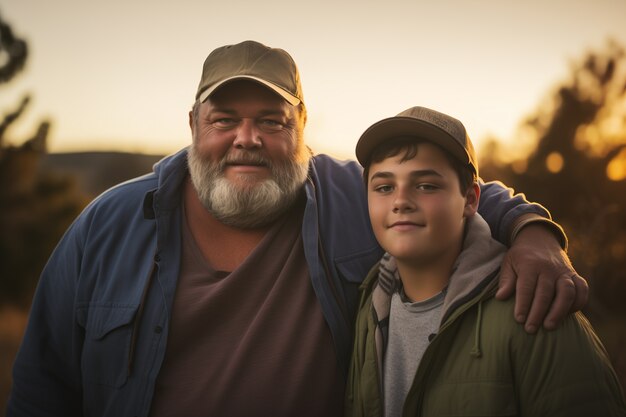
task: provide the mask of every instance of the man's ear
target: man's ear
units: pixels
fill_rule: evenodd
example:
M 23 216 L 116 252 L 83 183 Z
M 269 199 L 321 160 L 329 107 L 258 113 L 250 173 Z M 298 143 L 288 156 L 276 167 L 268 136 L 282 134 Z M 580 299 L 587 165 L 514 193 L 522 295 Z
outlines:
M 474 182 L 468 189 L 465 196 L 466 201 L 463 213 L 464 217 L 468 218 L 472 216 L 477 212 L 479 203 L 480 193 L 480 188 L 478 183 Z
M 193 111 L 193 110 L 193 109 L 189 111 L 189 125 L 193 133 L 194 126 Z

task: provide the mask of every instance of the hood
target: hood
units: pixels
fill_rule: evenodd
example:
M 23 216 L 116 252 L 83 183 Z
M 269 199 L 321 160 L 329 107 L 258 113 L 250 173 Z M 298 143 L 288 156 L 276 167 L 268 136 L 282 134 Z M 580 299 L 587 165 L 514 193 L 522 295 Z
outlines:
M 482 356 L 481 346 L 482 302 L 496 285 L 501 264 L 507 248 L 492 238 L 489 226 L 477 212 L 472 218 L 468 219 L 462 250 L 455 263 L 453 269 L 445 295 L 440 324 L 441 330 L 472 305 L 478 304 L 478 317 L 474 334 L 474 344 L 470 355 L 477 357 Z M 362 289 L 366 288 L 370 285 L 374 285 L 371 295 L 371 305 L 373 317 L 376 324 L 375 341 L 378 354 L 383 355 L 384 349 L 388 336 L 389 314 L 392 294 L 402 285 L 398 273 L 395 259 L 386 252 L 377 267 L 377 272 L 373 271 L 364 282 Z M 382 375 L 382 356 L 379 359 L 379 375 Z
M 468 220 L 462 250 L 453 267 L 453 271 L 447 288 L 443 306 L 442 323 L 458 308 L 481 293 L 492 283 L 497 279 L 500 266 L 507 249 L 504 245 L 492 238 L 488 223 L 477 213 Z M 378 266 L 377 281 L 372 293 L 372 303 L 378 319 L 383 320 L 388 317 L 391 299 L 390 295 L 401 286 L 395 259 L 390 254 L 385 253 Z
M 488 285 L 496 279 L 507 248 L 492 238 L 488 223 L 477 213 L 468 219 L 465 238 L 461 252 L 455 263 L 449 282 L 443 308 L 442 323 L 456 308 L 482 292 Z

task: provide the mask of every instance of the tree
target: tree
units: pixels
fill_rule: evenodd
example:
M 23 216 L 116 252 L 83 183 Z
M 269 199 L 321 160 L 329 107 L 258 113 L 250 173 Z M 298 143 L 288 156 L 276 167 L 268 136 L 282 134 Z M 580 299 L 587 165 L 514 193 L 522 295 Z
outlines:
M 569 237 L 569 253 L 575 267 L 590 283 L 591 300 L 586 312 L 604 342 L 623 384 L 626 388 L 626 352 L 623 348 L 626 343 L 626 305 L 623 300 L 626 295 L 626 175 L 626 55 L 622 46 L 609 40 L 603 50 L 587 52 L 583 59 L 572 64 L 571 77 L 556 89 L 540 107 L 522 123 L 518 137 L 529 138 L 533 145 L 525 157 L 515 159 L 507 158 L 503 147 L 492 141 L 483 150 L 482 155 L 489 155 L 481 165 L 481 175 L 486 179 L 500 179 L 516 189 L 524 191 L 531 200 L 543 202 L 549 208 L 556 221 L 563 225 Z
M 17 73 L 23 69 L 28 52 L 27 45 L 25 41 L 14 36 L 11 27 L 2 21 L 2 18 L 0 14 L 0 83 L 6 82 L 13 78 Z
M 26 94 L 16 109 L 8 113 L 0 122 L 0 303 L 9 303 L 24 306 L 28 305 L 39 275 L 52 249 L 66 228 L 87 201 L 79 194 L 77 186 L 71 178 L 40 171 L 39 162 L 46 152 L 46 144 L 50 122 L 42 121 L 30 138 L 23 140 L 21 145 L 14 147 L 15 140 L 8 140 L 7 133 L 28 107 L 31 97 Z M 24 68 L 28 55 L 27 43 L 13 34 L 11 27 L 0 17 L 0 86 L 10 81 Z

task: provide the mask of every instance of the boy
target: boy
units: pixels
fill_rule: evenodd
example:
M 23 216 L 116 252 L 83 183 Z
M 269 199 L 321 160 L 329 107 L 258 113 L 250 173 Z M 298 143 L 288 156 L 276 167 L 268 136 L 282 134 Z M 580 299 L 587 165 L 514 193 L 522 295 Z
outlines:
M 371 222 L 376 238 L 387 253 L 364 281 L 355 332 L 355 341 L 346 396 L 346 414 L 350 416 L 485 416 L 489 415 L 550 416 L 626 415 L 626 408 L 619 383 L 601 343 L 582 314 L 570 315 L 556 331 L 528 335 L 512 318 L 513 303 L 496 301 L 493 297 L 505 247 L 491 238 L 489 227 L 477 213 L 480 194 L 477 159 L 471 142 L 462 123 L 447 115 L 421 107 L 413 107 L 396 116 L 379 121 L 366 130 L 357 143 L 356 156 L 363 167 Z

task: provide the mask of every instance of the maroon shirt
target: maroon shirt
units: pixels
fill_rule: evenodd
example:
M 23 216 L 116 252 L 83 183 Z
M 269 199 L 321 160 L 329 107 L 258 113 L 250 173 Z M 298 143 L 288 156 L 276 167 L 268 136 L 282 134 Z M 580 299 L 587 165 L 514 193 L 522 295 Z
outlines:
M 251 254 L 236 270 L 229 273 L 212 269 L 197 246 L 185 220 L 183 230 L 183 253 L 181 269 L 173 310 L 165 359 L 157 380 L 151 412 L 152 417 L 171 416 L 340 416 L 343 412 L 344 385 L 338 369 L 336 356 L 330 333 L 312 287 L 302 245 L 301 228 L 303 205 L 299 205 L 271 228 Z

